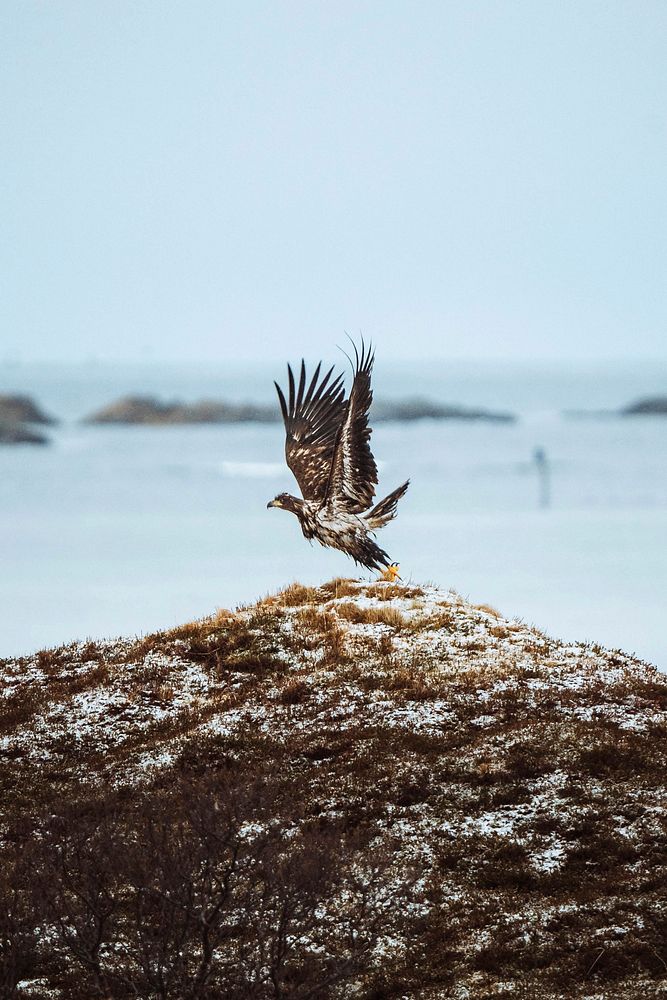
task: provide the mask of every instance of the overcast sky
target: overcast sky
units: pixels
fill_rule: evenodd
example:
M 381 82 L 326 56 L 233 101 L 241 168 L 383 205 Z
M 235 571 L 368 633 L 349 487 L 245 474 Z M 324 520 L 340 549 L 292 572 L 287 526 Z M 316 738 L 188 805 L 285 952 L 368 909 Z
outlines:
M 0 9 L 1 190 L 0 359 L 212 359 L 329 354 L 344 330 L 362 331 L 380 345 L 384 357 L 428 356 L 476 358 L 663 357 L 667 355 L 667 9 L 666 0 L 486 0 L 275 2 L 207 0 L 5 0 Z

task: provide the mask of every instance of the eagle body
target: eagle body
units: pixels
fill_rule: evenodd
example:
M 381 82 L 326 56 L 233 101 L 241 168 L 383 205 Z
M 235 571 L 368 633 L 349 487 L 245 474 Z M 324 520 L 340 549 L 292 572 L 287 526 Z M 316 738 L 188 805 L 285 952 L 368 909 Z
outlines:
M 301 525 L 304 536 L 310 540 L 316 539 L 321 545 L 338 549 L 348 554 L 358 553 L 352 557 L 369 568 L 376 568 L 380 565 L 388 565 L 388 555 L 370 538 L 368 522 L 362 516 L 344 511 L 333 511 L 326 509 L 316 509 L 312 504 L 304 503 Z
M 368 413 L 372 399 L 370 384 L 374 355 L 366 350 L 362 340 L 361 355 L 356 347 L 352 389 L 346 400 L 341 374 L 332 379 L 333 367 L 320 379 L 321 363 L 307 385 L 305 365 L 302 360 L 298 389 L 291 367 L 287 366 L 289 385 L 287 398 L 276 382 L 276 387 L 286 431 L 286 460 L 301 489 L 303 499 L 284 493 L 278 495 L 267 506 L 289 510 L 298 518 L 304 537 L 343 551 L 369 570 L 390 566 L 389 556 L 374 541 L 372 535 L 395 516 L 397 504 L 408 488 L 409 480 L 371 508 L 377 482 L 377 467 L 369 445 L 371 430 L 368 423 Z

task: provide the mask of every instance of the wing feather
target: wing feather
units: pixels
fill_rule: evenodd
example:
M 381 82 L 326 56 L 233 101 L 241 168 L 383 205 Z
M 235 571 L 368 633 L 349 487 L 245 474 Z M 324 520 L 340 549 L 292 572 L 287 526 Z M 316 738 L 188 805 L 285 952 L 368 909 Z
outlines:
M 359 513 L 368 509 L 373 499 L 378 479 L 376 464 L 370 448 L 371 429 L 368 423 L 368 414 L 372 401 L 371 378 L 374 356 L 371 347 L 367 351 L 362 338 L 361 356 L 354 342 L 355 362 L 354 379 L 344 418 L 341 424 L 335 445 L 326 498 L 327 502 L 334 507 L 339 506 L 351 513 Z
M 287 399 L 279 385 L 275 383 L 286 432 L 285 456 L 288 466 L 296 478 L 305 500 L 324 502 L 338 433 L 345 413 L 345 400 L 342 374 L 332 379 L 334 369 L 333 365 L 320 380 L 321 362 L 317 366 L 307 386 L 305 364 L 302 359 L 298 387 L 292 369 L 288 364 L 288 386 Z

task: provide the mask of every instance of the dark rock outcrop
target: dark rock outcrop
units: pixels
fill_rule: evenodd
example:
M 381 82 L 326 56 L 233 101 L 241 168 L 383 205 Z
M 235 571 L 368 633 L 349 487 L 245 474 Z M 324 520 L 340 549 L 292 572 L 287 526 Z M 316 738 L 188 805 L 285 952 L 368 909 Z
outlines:
M 43 412 L 40 408 L 30 397 L 22 395 L 6 395 L 0 395 L 0 423 L 11 424 L 18 424 L 29 423 L 49 425 L 56 423 L 54 419 Z
M 424 419 L 503 422 L 507 423 L 516 421 L 515 415 L 508 413 L 440 404 L 431 400 L 417 397 L 412 399 L 396 400 L 380 400 L 373 404 L 372 416 L 375 421 L 397 421 L 404 422 Z
M 640 399 L 621 410 L 621 415 L 626 416 L 656 415 L 667 416 L 667 396 L 657 396 Z
M 204 400 L 189 404 L 178 402 L 164 403 L 152 397 L 133 396 L 123 398 L 97 411 L 86 418 L 85 422 L 91 424 L 144 424 L 148 425 L 262 422 L 273 422 L 280 418 L 274 407 L 251 404 L 237 404 L 218 401 Z
M 30 428 L 18 423 L 8 423 L 0 422 L 0 445 L 33 444 L 43 445 L 49 443 L 46 436 Z

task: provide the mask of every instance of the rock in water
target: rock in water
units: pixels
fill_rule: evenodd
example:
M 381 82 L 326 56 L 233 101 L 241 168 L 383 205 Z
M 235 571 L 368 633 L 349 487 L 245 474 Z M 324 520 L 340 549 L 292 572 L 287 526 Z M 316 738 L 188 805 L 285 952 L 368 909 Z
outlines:
M 655 397 L 649 397 L 639 400 L 623 409 L 620 413 L 624 416 L 649 415 L 656 415 L 667 416 L 667 396 L 659 396 Z
M 275 422 L 280 418 L 277 408 L 252 404 L 236 404 L 219 401 L 203 400 L 190 404 L 175 402 L 164 403 L 152 397 L 125 397 L 88 416 L 84 422 L 94 424 L 147 424 L 151 425 L 262 422 Z
M 48 444 L 48 438 L 42 434 L 35 431 L 21 424 L 15 423 L 6 423 L 0 422 L 0 445 L 7 444 Z
M 57 421 L 43 412 L 30 397 L 22 395 L 0 395 L 0 424 L 7 424 L 11 425 L 27 423 L 44 424 L 53 424 Z
M 372 411 L 373 420 L 380 422 L 387 421 L 409 422 L 422 419 L 465 421 L 483 421 L 507 423 L 513 423 L 517 419 L 515 415 L 507 412 L 494 411 L 442 404 L 431 400 L 419 398 L 396 400 L 380 400 L 373 404 Z

